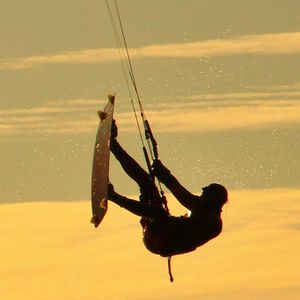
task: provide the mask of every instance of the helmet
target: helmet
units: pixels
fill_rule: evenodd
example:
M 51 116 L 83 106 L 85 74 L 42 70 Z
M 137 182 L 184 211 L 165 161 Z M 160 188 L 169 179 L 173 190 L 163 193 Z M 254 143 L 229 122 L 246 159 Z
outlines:
M 214 198 L 219 201 L 223 204 L 227 202 L 228 198 L 228 194 L 227 190 L 223 185 L 216 183 L 209 184 L 211 185 L 202 188 L 203 192 L 204 195 L 208 195 Z

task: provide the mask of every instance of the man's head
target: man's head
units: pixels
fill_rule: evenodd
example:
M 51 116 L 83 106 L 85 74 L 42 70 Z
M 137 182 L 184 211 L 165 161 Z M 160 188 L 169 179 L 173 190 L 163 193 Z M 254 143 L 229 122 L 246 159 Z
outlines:
M 208 200 L 208 202 L 213 206 L 211 207 L 219 208 L 221 209 L 224 204 L 228 201 L 228 193 L 226 189 L 223 185 L 216 183 L 209 184 L 211 185 L 202 188 L 203 192 L 203 196 L 205 196 Z

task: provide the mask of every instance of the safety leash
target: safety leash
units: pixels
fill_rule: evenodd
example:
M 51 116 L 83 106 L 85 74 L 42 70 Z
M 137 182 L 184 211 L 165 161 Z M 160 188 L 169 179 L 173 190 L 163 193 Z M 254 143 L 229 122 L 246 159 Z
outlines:
M 174 280 L 171 269 L 171 256 L 169 256 L 168 259 L 168 271 L 170 279 L 171 282 L 175 281 Z

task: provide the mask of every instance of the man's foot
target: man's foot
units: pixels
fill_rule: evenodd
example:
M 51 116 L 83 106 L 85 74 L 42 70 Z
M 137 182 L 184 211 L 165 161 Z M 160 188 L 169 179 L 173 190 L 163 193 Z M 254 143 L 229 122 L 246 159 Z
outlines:
M 118 128 L 116 124 L 116 122 L 113 118 L 111 130 L 111 139 L 116 139 L 116 138 L 118 134 Z
M 110 183 L 108 185 L 108 199 L 110 200 L 114 200 L 115 196 L 114 186 Z

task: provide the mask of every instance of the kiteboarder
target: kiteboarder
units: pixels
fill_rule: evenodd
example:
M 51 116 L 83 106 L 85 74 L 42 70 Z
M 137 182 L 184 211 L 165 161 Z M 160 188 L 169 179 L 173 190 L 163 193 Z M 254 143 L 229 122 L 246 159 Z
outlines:
M 140 222 L 143 228 L 143 240 L 147 249 L 156 254 L 167 257 L 192 251 L 219 235 L 222 230 L 222 223 L 221 214 L 223 205 L 228 201 L 228 196 L 226 188 L 220 184 L 214 183 L 202 188 L 202 194 L 198 196 L 191 193 L 171 174 L 170 170 L 165 167 L 160 160 L 156 159 L 152 165 L 152 174 L 170 190 L 175 197 L 183 206 L 189 210 L 189 214 L 177 217 L 170 215 L 163 205 L 161 196 L 156 186 L 152 176 L 141 167 L 122 147 L 117 140 L 118 129 L 114 121 L 112 127 L 112 135 L 110 147 L 111 151 L 119 162 L 124 170 L 132 179 L 136 181 L 140 189 L 140 201 L 129 199 L 117 193 L 114 189 L 113 185 L 109 184 L 108 199 L 136 215 L 142 217 Z

